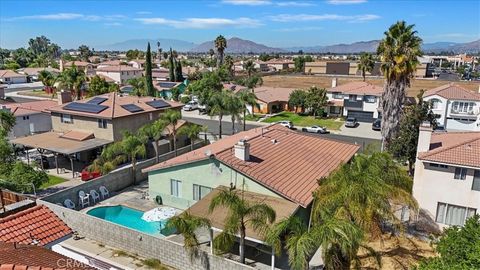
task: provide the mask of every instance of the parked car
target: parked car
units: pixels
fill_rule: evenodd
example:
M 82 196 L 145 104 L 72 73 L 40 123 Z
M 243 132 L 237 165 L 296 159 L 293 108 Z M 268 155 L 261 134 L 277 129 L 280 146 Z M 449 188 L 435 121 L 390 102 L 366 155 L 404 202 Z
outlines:
M 376 119 L 372 124 L 372 130 L 380 131 L 381 129 L 381 119 Z
M 188 111 L 189 111 L 193 110 L 198 109 L 198 102 L 194 101 L 191 101 L 187 103 L 183 108 L 183 110 Z
M 101 173 L 99 171 L 95 171 L 91 172 L 86 168 L 84 168 L 81 172 L 81 180 L 84 181 L 88 181 L 97 178 L 101 176 Z
M 47 157 L 43 155 L 39 155 L 41 156 L 36 156 L 34 159 L 35 161 L 38 165 L 39 166 L 44 169 L 49 169 L 50 167 L 49 168 L 49 163 Z
M 290 129 L 293 129 L 294 127 L 292 122 L 290 121 L 278 121 L 280 122 L 276 122 L 279 124 Z
M 207 111 L 207 106 L 203 104 L 198 104 L 197 109 L 198 107 L 199 113 L 206 113 Z
M 324 134 L 329 133 L 325 127 L 320 127 L 322 126 L 313 125 L 315 126 L 307 127 L 302 128 L 302 131 L 307 132 L 313 133 L 317 133 Z
M 348 117 L 345 122 L 345 127 L 349 127 L 354 128 L 356 127 L 358 123 L 356 118 L 352 117 Z

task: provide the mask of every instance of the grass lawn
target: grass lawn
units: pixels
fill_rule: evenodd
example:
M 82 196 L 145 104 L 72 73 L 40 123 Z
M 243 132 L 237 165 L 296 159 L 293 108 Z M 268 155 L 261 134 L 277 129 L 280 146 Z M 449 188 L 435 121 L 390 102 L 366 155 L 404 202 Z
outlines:
M 31 96 L 42 97 L 51 98 L 52 96 L 52 95 L 47 93 L 42 89 L 34 89 L 36 90 L 26 91 L 21 91 L 20 90 L 19 95 Z
M 262 115 L 258 114 L 247 114 L 245 118 L 248 121 L 258 121 L 261 117 L 262 119 Z
M 48 182 L 43 183 L 40 187 L 39 189 L 45 189 L 51 186 L 59 184 L 68 180 L 65 179 L 57 176 L 52 175 L 48 175 Z
M 312 116 L 303 116 L 290 112 L 283 112 L 275 116 L 265 119 L 264 122 L 271 123 L 287 120 L 292 122 L 294 126 L 309 126 L 316 125 L 323 126 L 330 130 L 339 130 L 341 126 L 342 126 L 344 122 L 329 118 L 328 119 L 316 118 Z

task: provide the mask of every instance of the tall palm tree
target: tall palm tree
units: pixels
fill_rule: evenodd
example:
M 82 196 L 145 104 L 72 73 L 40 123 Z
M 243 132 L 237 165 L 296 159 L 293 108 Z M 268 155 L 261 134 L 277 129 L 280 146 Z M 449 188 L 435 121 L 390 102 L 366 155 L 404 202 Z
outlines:
M 247 61 L 243 63 L 243 68 L 247 73 L 247 77 L 250 78 L 256 72 L 255 63 L 251 60 L 247 60 Z
M 184 126 L 179 129 L 178 134 L 184 134 L 189 138 L 192 152 L 194 150 L 194 146 L 195 140 L 197 140 L 199 137 L 200 132 L 203 132 L 207 129 L 205 128 L 207 127 L 194 124 L 189 124 Z
M 178 129 L 177 131 L 177 126 L 179 121 L 182 117 L 180 111 L 170 109 L 165 111 L 165 112 L 161 114 L 160 119 L 165 122 L 171 134 L 173 141 L 173 148 L 175 152 L 175 156 L 177 156 L 177 144 L 176 144 Z
M 41 70 L 40 72 L 39 70 L 38 77 L 40 81 L 41 81 L 44 86 L 45 90 L 47 90 L 47 92 L 52 92 L 52 98 L 54 97 L 55 93 L 54 89 L 53 88 L 55 84 L 56 80 L 56 77 L 50 72 L 46 70 Z
M 400 21 L 390 27 L 384 34 L 385 35 L 378 46 L 377 53 L 380 57 L 382 62 L 381 69 L 385 77 L 385 83 L 384 90 L 381 101 L 382 115 L 381 132 L 384 145 L 388 147 L 388 143 L 398 133 L 400 120 L 402 113 L 402 106 L 406 98 L 405 89 L 410 86 L 410 79 L 413 75 L 419 62 L 417 58 L 422 55 L 421 48 L 422 40 L 413 29 L 415 25 L 407 25 L 405 21 Z
M 227 41 L 224 36 L 220 35 L 215 39 L 215 40 L 214 44 L 217 51 L 218 56 L 217 57 L 217 69 L 221 67 L 223 65 L 224 59 L 224 52 L 227 47 Z
M 168 230 L 176 230 L 176 232 L 182 235 L 184 239 L 184 247 L 189 255 L 191 262 L 193 258 L 198 256 L 199 251 L 200 251 L 198 247 L 200 243 L 195 232 L 199 229 L 204 228 L 210 228 L 210 221 L 205 218 L 201 218 L 194 216 L 187 210 L 181 214 L 173 217 L 168 220 L 165 227 Z
M 230 76 L 230 78 L 233 78 L 234 76 L 234 61 L 232 56 L 228 55 L 225 58 L 225 66 Z
M 252 109 L 251 114 L 254 114 L 254 108 L 260 109 L 260 105 L 258 104 L 256 95 L 252 92 L 248 91 L 239 91 L 241 92 L 237 92 L 237 94 L 241 103 L 243 107 L 242 112 L 243 110 L 243 131 L 247 130 L 246 129 L 246 114 L 248 110 L 247 108 L 249 105 Z
M 375 61 L 372 54 L 368 53 L 363 53 L 360 57 L 360 59 L 358 65 L 358 69 L 361 70 L 363 79 L 364 83 L 365 82 L 365 78 L 366 72 L 372 72 L 373 69 L 375 65 Z
M 9 111 L 7 110 L 0 110 L 0 135 L 2 136 L 6 136 L 13 128 L 15 126 L 16 120 L 15 116 Z
M 219 121 L 219 137 L 221 140 L 222 136 L 222 124 L 223 116 L 228 113 L 228 107 L 226 106 L 228 102 L 228 98 L 229 93 L 225 91 L 220 91 L 222 92 L 217 92 L 211 93 L 211 95 L 208 100 L 207 105 L 209 109 L 208 112 L 210 116 L 217 116 Z
M 145 96 L 147 95 L 145 79 L 142 77 L 138 78 L 133 78 L 128 80 L 127 83 L 132 86 L 132 94 L 136 95 L 138 97 Z
M 58 80 L 60 81 L 61 85 L 61 86 L 66 88 L 70 91 L 74 92 L 77 100 L 81 100 L 81 94 L 82 88 L 86 80 L 86 77 L 84 72 L 76 67 L 75 63 L 73 63 L 71 67 L 67 69 L 66 69 L 59 75 Z
M 156 163 L 160 162 L 159 161 L 159 153 L 158 144 L 164 133 L 164 131 L 167 126 L 166 122 L 160 119 L 150 124 L 148 124 L 140 128 L 139 133 L 150 138 L 154 141 L 154 148 L 156 160 Z
M 276 214 L 273 208 L 264 203 L 253 203 L 244 199 L 243 191 L 232 189 L 221 190 L 212 200 L 209 206 L 209 211 L 212 212 L 219 207 L 224 207 L 227 209 L 228 213 L 223 223 L 225 224 L 223 230 L 214 240 L 214 246 L 216 250 L 228 251 L 233 246 L 236 235 L 240 236 L 239 246 L 240 262 L 244 264 L 245 262 L 245 246 L 246 228 L 249 226 L 261 235 L 267 232 L 269 225 L 275 222 Z
M 244 110 L 242 102 L 237 95 L 233 94 L 233 92 L 230 92 L 226 99 L 226 104 L 225 104 L 227 112 L 231 116 L 232 126 L 232 134 L 235 134 L 235 122 L 241 120 L 241 114 Z

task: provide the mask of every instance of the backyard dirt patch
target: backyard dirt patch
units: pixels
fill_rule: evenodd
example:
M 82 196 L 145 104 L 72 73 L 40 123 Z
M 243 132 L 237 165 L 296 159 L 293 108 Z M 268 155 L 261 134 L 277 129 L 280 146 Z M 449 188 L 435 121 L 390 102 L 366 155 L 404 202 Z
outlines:
M 330 88 L 332 82 L 333 76 L 305 75 L 293 76 L 276 75 L 272 76 L 263 76 L 263 86 L 278 87 L 287 87 L 304 89 L 313 86 L 324 88 Z M 413 79 L 410 87 L 407 91 L 407 96 L 416 96 L 422 88 L 426 90 L 450 83 L 447 81 L 429 79 Z M 473 91 L 478 91 L 480 84 L 480 82 L 473 82 L 459 81 L 455 83 Z M 362 81 L 362 77 L 338 77 L 337 85 L 339 85 L 354 81 Z M 383 86 L 384 82 L 384 78 L 369 78 L 365 81 L 376 85 Z

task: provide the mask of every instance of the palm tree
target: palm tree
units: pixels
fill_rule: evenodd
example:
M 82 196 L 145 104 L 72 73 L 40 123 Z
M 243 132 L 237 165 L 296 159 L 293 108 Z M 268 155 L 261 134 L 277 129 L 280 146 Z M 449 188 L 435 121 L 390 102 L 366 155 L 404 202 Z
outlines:
M 144 126 L 140 128 L 139 132 L 143 135 L 146 136 L 154 141 L 154 148 L 156 160 L 156 163 L 160 162 L 159 161 L 159 153 L 158 144 L 164 133 L 164 131 L 167 126 L 166 122 L 160 119 L 152 123 Z
M 166 110 L 163 114 L 162 113 L 160 119 L 165 122 L 172 136 L 173 142 L 173 148 L 175 152 L 175 156 L 177 156 L 177 147 L 176 143 L 177 135 L 178 132 L 177 127 L 178 123 L 182 116 L 181 115 L 180 111 L 176 110 L 168 109 L 170 110 Z
M 53 88 L 55 84 L 56 80 L 55 76 L 50 72 L 46 70 L 41 70 L 40 72 L 39 70 L 38 77 L 40 81 L 41 81 L 44 86 L 45 90 L 47 90 L 47 92 L 52 92 L 52 98 L 54 97 L 55 93 L 54 89 Z
M 254 74 L 256 72 L 255 63 L 251 60 L 247 60 L 247 61 L 243 63 L 243 68 L 247 73 L 247 77 L 250 78 L 251 78 L 252 74 Z
M 249 226 L 254 230 L 260 234 L 266 233 L 268 226 L 275 221 L 276 213 L 270 206 L 264 203 L 253 203 L 244 199 L 243 191 L 232 189 L 222 190 L 212 198 L 212 200 L 209 206 L 209 211 L 212 212 L 219 207 L 224 207 L 227 209 L 228 213 L 223 223 L 225 224 L 223 230 L 214 240 L 214 246 L 216 250 L 228 251 L 233 246 L 236 235 L 240 235 L 239 250 L 241 263 L 245 264 L 245 247 L 246 227 Z
M 214 44 L 218 54 L 217 61 L 217 69 L 218 69 L 223 65 L 224 57 L 224 51 L 226 47 L 227 49 L 227 40 L 221 35 L 219 35 L 215 40 Z
M 199 137 L 200 132 L 203 132 L 207 129 L 205 128 L 207 127 L 194 124 L 189 124 L 184 126 L 179 129 L 178 134 L 184 134 L 189 138 L 192 152 L 194 149 L 194 143 Z
M 16 120 L 15 116 L 9 111 L 7 110 L 0 110 L 0 135 L 2 136 L 6 136 L 13 128 L 15 126 Z
M 146 96 L 146 86 L 145 79 L 142 77 L 138 78 L 133 78 L 128 80 L 127 83 L 132 86 L 132 94 L 136 95 L 137 97 Z
M 381 69 L 385 77 L 385 88 L 381 98 L 382 117 L 381 130 L 383 142 L 388 148 L 389 141 L 398 134 L 400 120 L 402 113 L 402 106 L 405 100 L 405 89 L 410 86 L 410 79 L 415 72 L 418 61 L 417 57 L 422 56 L 421 48 L 422 40 L 413 29 L 415 25 L 407 25 L 405 21 L 400 21 L 393 25 L 384 33 L 385 37 L 380 42 L 377 52 L 381 59 L 382 64 Z
M 242 110 L 243 112 L 243 131 L 247 130 L 246 129 L 246 114 L 248 110 L 247 108 L 249 105 L 252 109 L 251 113 L 253 116 L 254 112 L 254 108 L 260 109 L 260 105 L 258 104 L 256 95 L 252 92 L 248 91 L 241 91 L 237 93 L 237 94 L 243 108 Z
M 210 116 L 218 116 L 219 124 L 219 137 L 221 140 L 222 136 L 222 120 L 224 115 L 228 113 L 227 102 L 228 104 L 228 97 L 229 93 L 225 91 L 220 91 L 222 92 L 217 92 L 211 93 L 211 96 L 209 97 L 207 105 L 208 105 L 209 110 L 208 112 Z
M 239 97 L 231 92 L 230 92 L 226 99 L 226 103 L 225 106 L 228 113 L 231 117 L 232 125 L 232 134 L 235 134 L 235 121 L 237 121 L 241 120 L 241 115 L 240 115 L 244 109 L 242 102 Z
M 199 229 L 204 228 L 210 228 L 210 221 L 205 218 L 201 218 L 194 216 L 187 210 L 181 214 L 173 217 L 168 220 L 165 227 L 168 230 L 175 230 L 184 237 L 184 246 L 192 262 L 193 258 L 198 256 L 199 250 L 198 246 L 200 244 L 198 240 L 195 232 Z
M 61 86 L 66 88 L 70 91 L 74 92 L 77 100 L 81 100 L 81 94 L 82 88 L 86 80 L 86 77 L 84 72 L 76 67 L 75 63 L 73 63 L 71 67 L 67 69 L 66 69 L 59 75 L 58 80 L 60 81 L 61 85 Z
M 365 81 L 365 76 L 366 72 L 372 72 L 373 69 L 375 65 L 375 61 L 372 54 L 368 53 L 364 53 L 360 56 L 360 60 L 358 64 L 358 69 L 361 70 L 363 79 L 364 83 Z
M 232 56 L 228 55 L 225 58 L 225 66 L 230 76 L 230 78 L 233 78 L 234 76 L 234 61 Z

